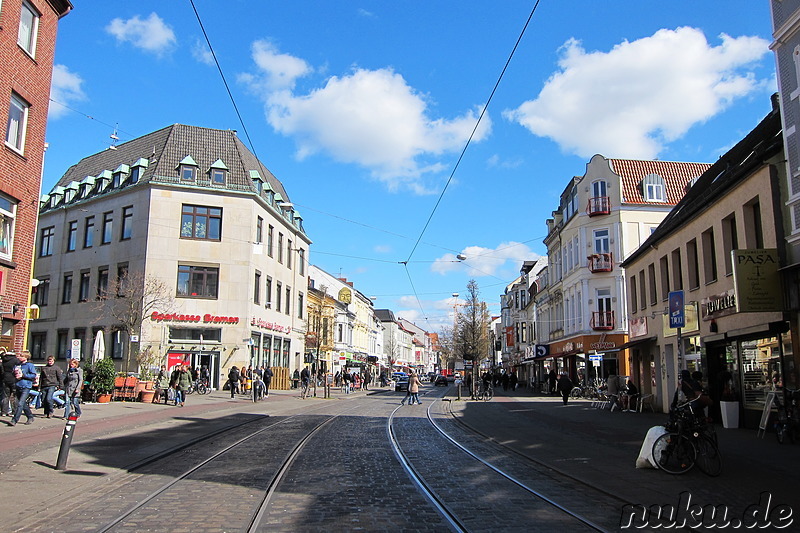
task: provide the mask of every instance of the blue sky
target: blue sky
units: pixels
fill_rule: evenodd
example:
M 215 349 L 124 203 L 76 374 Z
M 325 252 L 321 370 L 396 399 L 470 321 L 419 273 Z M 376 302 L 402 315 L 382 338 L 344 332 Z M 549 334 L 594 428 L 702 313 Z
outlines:
M 478 120 L 536 1 L 400 2 L 194 0 L 195 5 L 245 124 L 243 128 L 211 57 L 190 1 L 93 2 L 74 0 L 75 10 L 60 22 L 48 130 L 43 189 L 47 193 L 70 165 L 109 146 L 115 128 L 121 143 L 174 123 L 235 130 L 285 186 L 313 242 L 310 262 L 351 281 L 380 308 L 387 308 L 433 332 L 450 321 L 454 292 L 464 294 L 468 279 L 475 278 L 493 313 L 499 312 L 499 295 L 518 274 L 522 262 L 544 254 L 545 224 L 569 178 L 583 174 L 590 156 L 712 162 L 754 127 L 770 108 L 769 95 L 776 90 L 768 1 L 652 1 L 543 0 L 539 4 L 477 129 Z M 457 169 L 456 163 L 474 129 L 474 135 Z M 460 252 L 468 257 L 463 263 L 453 261 Z

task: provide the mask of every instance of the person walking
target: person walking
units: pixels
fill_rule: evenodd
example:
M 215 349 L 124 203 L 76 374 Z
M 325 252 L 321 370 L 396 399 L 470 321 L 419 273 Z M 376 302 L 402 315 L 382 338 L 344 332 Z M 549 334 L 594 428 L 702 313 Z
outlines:
M 186 366 L 180 365 L 177 378 L 175 382 L 176 397 L 175 404 L 180 407 L 183 407 L 185 402 L 186 393 L 193 384 L 192 377 Z
M 553 395 L 556 394 L 556 388 L 557 376 L 555 370 L 551 369 L 548 375 L 549 390 L 549 394 Z
M 342 385 L 343 391 L 346 395 L 350 393 L 350 385 L 352 377 L 349 373 L 345 371 L 345 372 L 342 373 L 342 380 L 343 384 Z
M 557 387 L 562 397 L 563 404 L 567 405 L 570 393 L 573 387 L 573 383 L 566 373 L 562 373 L 560 378 L 559 378 Z
M 14 375 L 16 380 L 15 387 L 15 393 L 17 401 L 17 405 L 9 425 L 15 426 L 24 412 L 27 418 L 25 424 L 28 425 L 34 421 L 34 416 L 30 409 L 27 400 L 33 386 L 34 381 L 37 377 L 36 367 L 27 360 L 27 354 L 23 352 L 18 357 L 21 362 L 20 365 L 14 367 Z
M 65 406 L 64 418 L 68 419 L 73 408 L 77 417 L 81 417 L 82 411 L 80 405 L 80 398 L 83 385 L 83 371 L 79 366 L 79 361 L 76 359 L 70 359 L 65 377 L 64 384 L 66 401 Z M 162 367 L 166 373 L 166 368 Z
M 409 404 L 412 405 L 416 402 L 419 405 L 421 405 L 418 394 L 421 382 L 417 374 L 412 372 L 409 377 L 408 390 L 410 394 Z
M 46 418 L 51 418 L 55 409 L 53 396 L 57 388 L 63 387 L 63 372 L 61 368 L 55 365 L 55 360 L 54 356 L 48 356 L 46 360 L 46 365 L 41 369 L 40 376 L 39 390 L 41 395 L 44 412 Z
M 230 387 L 231 399 L 235 399 L 235 395 L 238 391 L 238 386 L 240 379 L 240 374 L 238 368 L 234 365 L 230 370 L 228 375 L 229 387 Z
M 363 388 L 365 391 L 369 390 L 369 386 L 371 383 L 372 379 L 372 375 L 368 369 L 366 369 L 364 374 L 363 383 Z
M 7 352 L 5 348 L 0 348 L 0 356 L 2 360 L 2 370 L 0 373 L 0 415 L 11 417 L 14 410 L 15 404 L 14 397 L 16 380 L 14 374 L 14 367 L 20 365 L 21 361 L 14 352 Z
M 153 403 L 160 403 L 162 397 L 163 395 L 165 405 L 168 401 L 169 396 L 168 391 L 170 387 L 170 376 L 165 365 L 161 365 L 159 372 L 155 380 L 155 392 L 153 400 Z
M 263 381 L 265 389 L 265 398 L 269 398 L 269 391 L 272 377 L 275 375 L 268 364 L 263 370 Z

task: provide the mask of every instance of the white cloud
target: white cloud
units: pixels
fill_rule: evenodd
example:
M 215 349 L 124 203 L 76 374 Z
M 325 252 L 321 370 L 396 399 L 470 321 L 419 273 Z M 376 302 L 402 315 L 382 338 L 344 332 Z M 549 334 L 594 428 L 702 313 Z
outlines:
M 115 18 L 105 27 L 105 31 L 114 36 L 120 42 L 129 42 L 134 46 L 157 55 L 161 55 L 169 51 L 176 44 L 176 37 L 171 27 L 165 23 L 154 11 L 147 19 L 141 19 L 138 15 L 126 20 Z
M 69 105 L 75 102 L 86 100 L 86 96 L 82 88 L 83 80 L 78 74 L 69 71 L 68 67 L 57 63 L 53 68 L 50 96 L 52 100 L 50 103 L 48 111 L 48 118 L 59 118 L 69 111 L 65 105 Z
M 448 253 L 435 260 L 431 267 L 432 271 L 443 275 L 453 271 L 465 271 L 468 276 L 476 278 L 486 276 L 492 276 L 509 261 L 517 263 L 527 260 L 537 260 L 540 256 L 532 251 L 526 244 L 511 241 L 500 244 L 494 249 L 477 246 L 470 246 L 463 249 L 461 253 L 467 257 L 464 261 L 458 261 L 455 254 Z
M 393 248 L 389 245 L 376 245 L 372 248 L 376 253 L 383 254 L 388 254 L 392 252 Z
M 710 46 L 701 30 L 684 27 L 674 30 L 662 29 L 651 36 L 631 42 L 622 42 L 608 52 L 586 52 L 579 41 L 571 39 L 563 46 L 558 71 L 550 77 L 536 99 L 525 102 L 517 108 L 503 112 L 506 118 L 519 123 L 537 135 L 550 138 L 560 145 L 563 151 L 587 158 L 596 153 L 614 157 L 655 158 L 668 142 L 678 139 L 694 125 L 707 120 L 722 111 L 734 101 L 764 87 L 747 68 L 769 52 L 767 40 L 756 37 L 731 37 L 722 33 L 720 46 Z
M 200 63 L 211 66 L 215 65 L 214 57 L 206 42 L 196 38 L 195 41 L 191 48 L 191 52 L 194 59 Z
M 357 164 L 369 170 L 372 176 L 386 184 L 390 190 L 406 188 L 420 194 L 432 192 L 423 178 L 450 168 L 439 159 L 442 155 L 454 153 L 462 149 L 474 126 L 478 116 L 477 110 L 469 110 L 452 119 L 430 117 L 426 97 L 407 84 L 403 77 L 389 68 L 370 70 L 356 68 L 350 74 L 329 77 L 325 84 L 305 94 L 295 93 L 294 88 L 297 79 L 313 72 L 304 60 L 280 53 L 270 43 L 258 42 L 253 46 L 253 58 L 259 68 L 258 73 L 240 76 L 265 102 L 268 121 L 276 131 L 293 138 L 297 144 L 297 157 L 301 159 L 322 152 L 341 162 Z M 484 140 L 489 134 L 492 126 L 487 116 L 482 123 L 473 140 Z

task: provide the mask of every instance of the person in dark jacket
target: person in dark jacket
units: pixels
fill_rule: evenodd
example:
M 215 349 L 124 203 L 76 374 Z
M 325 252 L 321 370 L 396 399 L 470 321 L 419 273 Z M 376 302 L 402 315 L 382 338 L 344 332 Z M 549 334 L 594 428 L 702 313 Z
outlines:
M 573 383 L 566 373 L 562 373 L 558 381 L 558 390 L 562 397 L 563 404 L 567 405 L 570 393 L 573 387 Z
M 27 360 L 27 354 L 23 353 L 18 356 L 21 362 L 21 364 L 14 368 L 15 377 L 16 381 L 15 386 L 15 392 L 17 400 L 17 405 L 9 425 L 12 426 L 16 425 L 24 412 L 27 418 L 25 425 L 31 424 L 34 418 L 27 401 L 37 375 L 36 367 Z
M 187 392 L 193 385 L 192 375 L 187 366 L 181 365 L 179 368 L 177 377 L 175 381 L 176 399 L 176 405 L 183 408 L 185 401 Z
M 229 386 L 230 386 L 231 398 L 235 398 L 235 395 L 238 391 L 238 386 L 240 379 L 240 374 L 238 368 L 234 365 L 229 372 L 228 376 Z
M 0 375 L 0 413 L 4 416 L 12 416 L 14 404 L 15 385 L 16 381 L 14 374 L 14 367 L 20 365 L 21 361 L 15 353 L 7 351 L 5 348 L 0 348 L 0 357 L 2 357 L 2 372 Z
M 556 373 L 554 369 L 551 369 L 548 375 L 549 387 L 549 393 L 552 395 L 556 394 L 556 387 L 557 377 Z
M 263 380 L 265 388 L 265 397 L 269 397 L 269 390 L 272 378 L 274 374 L 269 365 L 264 368 L 263 375 Z
M 46 365 L 41 369 L 40 376 L 39 389 L 46 418 L 51 418 L 54 411 L 54 401 L 53 396 L 57 388 L 63 388 L 63 373 L 61 368 L 55 365 L 55 360 L 54 356 L 48 356 L 46 360 Z

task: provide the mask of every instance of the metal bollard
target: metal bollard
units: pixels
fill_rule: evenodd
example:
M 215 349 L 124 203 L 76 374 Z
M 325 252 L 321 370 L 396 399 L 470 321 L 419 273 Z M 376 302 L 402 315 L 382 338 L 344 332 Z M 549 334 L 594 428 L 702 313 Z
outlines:
M 70 415 L 64 429 L 57 459 L 56 470 L 65 470 L 71 444 L 78 417 L 73 415 Z

